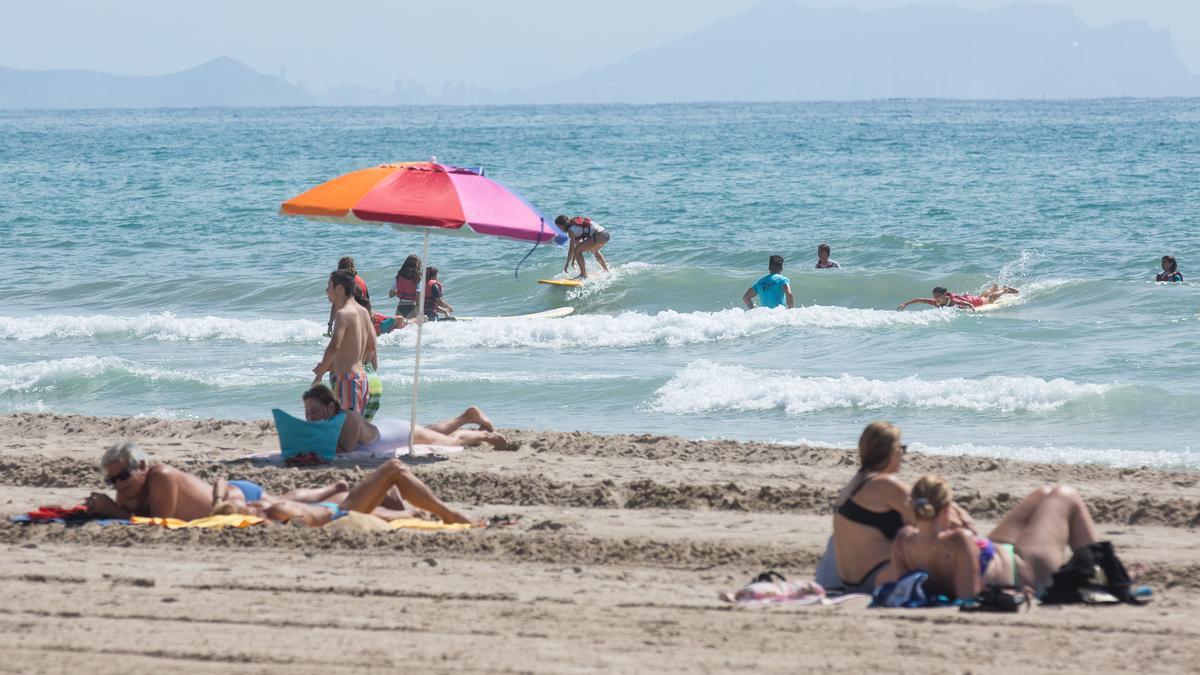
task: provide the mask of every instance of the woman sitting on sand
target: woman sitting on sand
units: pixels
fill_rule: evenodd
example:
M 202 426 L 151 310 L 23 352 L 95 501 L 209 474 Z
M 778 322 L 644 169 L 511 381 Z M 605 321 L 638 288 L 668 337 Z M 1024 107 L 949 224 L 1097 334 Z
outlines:
M 906 450 L 906 445 L 901 444 L 901 431 L 889 422 L 877 421 L 868 425 L 861 434 L 858 444 L 860 469 L 839 494 L 834 503 L 833 532 L 831 546 L 826 555 L 832 552 L 841 588 L 846 592 L 871 592 L 878 583 L 896 578 L 888 568 L 892 558 L 893 539 L 905 524 L 913 521 L 908 486 L 896 477 Z M 973 529 L 974 524 L 968 515 L 955 508 L 954 523 Z M 819 578 L 818 582 L 828 586 L 829 582 Z M 823 560 L 821 568 L 828 564 Z
M 344 483 L 316 490 L 329 493 L 328 499 L 336 495 L 340 499 L 312 503 L 286 498 L 274 498 L 264 493 L 260 500 L 248 502 L 222 502 L 214 507 L 214 513 L 243 513 L 281 522 L 297 520 L 311 527 L 320 527 L 341 517 L 350 511 L 374 515 L 387 520 L 413 516 L 413 512 L 396 510 L 385 505 L 391 498 L 388 493 L 398 492 L 400 498 L 418 509 L 432 513 L 448 524 L 473 522 L 469 516 L 450 507 L 440 500 L 400 460 L 392 459 L 383 464 L 342 496 L 338 492 Z M 308 497 L 295 493 L 288 493 L 293 497 Z
M 929 572 L 927 590 L 959 598 L 974 598 L 987 585 L 1045 588 L 1050 584 L 1053 574 L 1066 560 L 1066 550 L 1074 551 L 1098 541 L 1094 523 L 1086 505 L 1076 491 L 1065 486 L 1039 488 L 1022 500 L 985 539 L 951 521 L 955 506 L 949 484 L 939 476 L 925 475 L 912 487 L 911 498 L 916 525 L 905 527 L 896 537 L 892 553 L 892 573 L 897 578 L 919 568 Z
M 832 545 L 835 556 L 837 573 L 846 592 L 869 592 L 874 589 L 877 575 L 890 564 L 892 540 L 905 523 L 912 520 L 907 486 L 896 477 L 907 446 L 901 444 L 901 431 L 889 422 L 876 421 L 865 427 L 858 442 L 859 470 L 839 494 L 834 504 Z
M 369 423 L 357 411 L 344 411 L 330 389 L 323 384 L 312 387 L 303 394 L 306 420 L 311 421 L 327 420 L 339 415 L 346 415 L 336 447 L 339 454 L 359 450 L 373 453 L 406 447 L 409 442 L 409 421 L 396 419 L 379 419 Z M 412 432 L 412 444 L 468 447 L 488 443 L 498 450 L 508 450 L 508 439 L 495 431 L 490 420 L 478 407 L 470 406 L 457 417 L 427 426 L 417 425 Z M 478 430 L 461 429 L 466 424 L 477 424 Z
M 926 304 L 938 307 L 950 307 L 971 310 L 984 305 L 994 303 L 1002 296 L 1008 294 L 1019 294 L 1019 289 L 993 284 L 986 290 L 982 291 L 980 295 L 958 294 L 950 292 L 945 288 L 940 286 L 933 289 L 931 298 L 915 298 L 899 305 L 897 309 L 902 311 L 911 304 Z

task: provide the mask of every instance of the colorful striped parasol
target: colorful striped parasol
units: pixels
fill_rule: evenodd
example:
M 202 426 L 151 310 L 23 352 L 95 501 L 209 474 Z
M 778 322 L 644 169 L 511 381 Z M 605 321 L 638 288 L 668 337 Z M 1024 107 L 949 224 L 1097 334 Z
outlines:
M 279 214 L 317 220 L 356 224 L 387 224 L 397 229 L 421 232 L 424 236 L 422 260 L 428 262 L 430 232 L 466 236 L 495 236 L 527 242 L 565 244 L 568 239 L 532 205 L 507 187 L 485 176 L 482 167 L 463 167 L 439 164 L 434 157 L 433 161 L 387 164 L 346 173 L 282 203 Z M 418 393 L 423 321 L 418 321 L 415 344 L 414 377 L 410 423 L 415 429 Z M 418 289 L 417 318 L 423 317 L 426 287 L 423 267 Z M 412 433 L 408 442 L 411 450 Z

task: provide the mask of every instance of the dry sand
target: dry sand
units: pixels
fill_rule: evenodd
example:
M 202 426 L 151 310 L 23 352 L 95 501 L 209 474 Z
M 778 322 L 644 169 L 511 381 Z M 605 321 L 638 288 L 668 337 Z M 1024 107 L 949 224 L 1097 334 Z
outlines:
M 148 527 L 0 526 L 0 672 L 134 672 L 158 669 L 222 672 L 344 672 L 372 669 L 442 672 L 726 671 L 731 670 L 949 673 L 1198 672 L 1200 662 L 1200 475 L 1151 470 L 1034 464 L 989 459 L 910 455 L 902 474 L 944 473 L 980 524 L 990 524 L 1033 487 L 1049 483 L 1074 484 L 1090 504 L 1104 537 L 1114 540 L 1127 563 L 1142 563 L 1157 599 L 1150 607 L 1042 607 L 1012 615 L 961 614 L 952 609 L 868 610 L 861 601 L 838 606 L 732 610 L 715 598 L 767 568 L 809 578 L 829 532 L 829 501 L 855 468 L 849 451 L 662 437 L 511 431 L 517 452 L 469 451 L 445 461 L 421 461 L 413 469 L 442 496 L 481 516 L 518 512 L 526 517 L 517 528 L 466 533 L 364 533 L 275 526 L 236 531 L 171 531 Z M 24 414 L 0 417 L 0 505 L 7 516 L 43 503 L 71 503 L 102 486 L 95 462 L 107 442 L 133 437 L 160 459 L 208 478 L 220 475 L 258 480 L 273 492 L 356 476 L 371 468 L 350 465 L 301 470 L 266 467 L 238 459 L 277 447 L 269 422 L 175 421 Z

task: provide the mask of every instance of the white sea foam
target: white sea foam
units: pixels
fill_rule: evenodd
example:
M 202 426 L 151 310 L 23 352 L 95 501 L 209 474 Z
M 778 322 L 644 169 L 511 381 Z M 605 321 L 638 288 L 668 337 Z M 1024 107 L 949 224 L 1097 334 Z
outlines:
M 1200 469 L 1200 454 L 1186 450 L 1176 451 L 1156 451 L 1089 448 L 1047 445 L 1041 446 L 1018 446 L 957 444 L 946 446 L 929 446 L 911 443 L 908 450 L 933 454 L 956 456 L 970 456 L 1007 459 L 1054 464 L 1099 464 L 1122 468 L 1143 466 L 1192 470 Z
M 1045 380 L 1040 378 L 995 376 L 978 379 L 955 378 L 942 380 L 925 380 L 914 377 L 897 380 L 876 380 L 850 375 L 835 377 L 803 377 L 775 371 L 758 371 L 737 366 L 723 365 L 701 360 L 690 364 L 657 390 L 653 408 L 666 413 L 687 414 L 726 410 L 742 411 L 780 409 L 791 415 L 831 409 L 942 408 L 1006 412 L 1019 411 L 1044 412 L 1056 409 L 1073 400 L 1107 393 L 1115 385 L 1078 383 L 1062 379 Z
M 111 337 L 128 337 L 164 341 L 228 340 L 259 344 L 320 342 L 326 326 L 318 322 L 306 320 L 259 319 L 230 318 L 213 316 L 197 317 L 179 317 L 170 312 L 135 316 L 86 315 L 82 316 L 58 315 L 42 315 L 15 317 L 0 317 L 0 340 L 31 340 Z
M 426 344 L 447 348 L 505 348 L 538 347 L 560 350 L 586 348 L 624 348 L 658 344 L 673 347 L 690 344 L 722 342 L 771 333 L 790 328 L 825 329 L 884 329 L 916 327 L 951 321 L 958 315 L 948 310 L 906 313 L 892 311 L 823 306 L 812 306 L 788 310 L 757 309 L 750 311 L 731 309 L 714 312 L 688 312 L 665 311 L 654 314 L 627 311 L 617 315 L 583 315 L 551 320 L 499 320 L 467 324 L 441 323 L 426 328 Z M 406 330 L 384 337 L 382 344 L 409 344 L 413 336 Z
M 554 320 L 505 319 L 465 323 L 443 322 L 425 326 L 426 344 L 458 348 L 499 347 L 542 347 L 561 350 L 582 347 L 628 347 L 654 344 L 677 345 L 734 340 L 788 328 L 831 328 L 884 329 L 922 326 L 954 320 L 956 313 L 948 311 L 902 313 L 889 310 L 857 309 L 833 306 L 811 306 L 788 310 L 730 310 L 682 313 L 667 310 L 654 314 L 627 311 L 617 315 L 580 315 Z M 77 316 L 59 315 L 0 317 L 0 340 L 27 340 L 96 338 L 171 341 L 227 340 L 253 344 L 322 344 L 325 325 L 311 320 L 251 319 L 210 316 L 192 318 L 163 313 L 137 316 Z M 415 330 L 405 329 L 380 338 L 381 345 L 412 344 Z
M 568 300 L 580 300 L 603 293 L 615 284 L 655 268 L 653 264 L 642 262 L 633 262 L 612 266 L 609 272 L 603 271 L 593 258 L 587 261 L 592 271 L 585 285 L 569 290 L 566 295 Z
M 111 382 L 123 376 L 148 381 L 166 381 L 198 384 L 214 388 L 235 388 L 261 385 L 266 380 L 264 371 L 224 369 L 221 373 L 162 368 L 140 364 L 118 357 L 82 356 L 14 364 L 0 374 L 0 393 L 13 392 L 21 393 L 50 391 L 71 384 L 90 380 Z M 285 379 L 288 373 L 275 373 L 276 383 L 292 381 L 297 378 Z M 305 379 L 302 372 L 298 379 Z

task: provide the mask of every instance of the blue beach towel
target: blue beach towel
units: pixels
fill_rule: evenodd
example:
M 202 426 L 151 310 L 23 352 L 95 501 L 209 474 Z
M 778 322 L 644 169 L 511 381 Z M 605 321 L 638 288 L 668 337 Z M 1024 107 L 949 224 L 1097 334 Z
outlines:
M 951 604 L 948 598 L 942 595 L 930 596 L 925 592 L 924 584 L 930 575 L 926 570 L 915 570 L 896 581 L 883 584 L 874 591 L 872 601 L 869 607 L 898 608 L 914 608 L 944 606 Z

